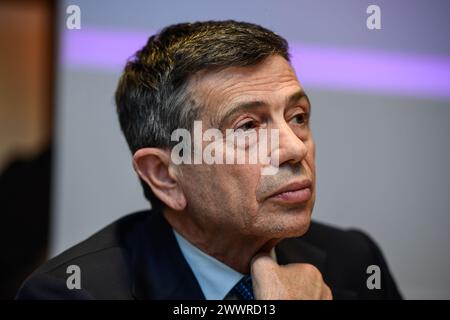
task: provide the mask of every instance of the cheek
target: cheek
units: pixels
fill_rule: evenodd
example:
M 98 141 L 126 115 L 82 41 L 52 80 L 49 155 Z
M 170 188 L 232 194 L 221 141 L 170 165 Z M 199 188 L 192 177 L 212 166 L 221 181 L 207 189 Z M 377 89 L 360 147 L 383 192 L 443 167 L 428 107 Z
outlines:
M 226 186 L 228 190 L 232 195 L 233 199 L 239 203 L 249 203 L 256 200 L 255 195 L 257 186 L 260 180 L 260 167 L 257 165 L 239 165 L 236 164 L 232 165 L 224 165 L 225 168 L 219 173 L 216 174 L 222 178 L 222 184 Z
M 220 208 L 221 214 L 227 217 L 229 223 L 233 223 L 234 225 L 238 225 L 242 228 L 247 228 L 252 225 L 255 218 L 258 214 L 258 203 L 256 197 L 256 191 L 260 178 L 260 167 L 256 165 L 223 165 L 214 172 L 214 177 L 220 181 L 220 190 L 214 190 L 215 196 L 222 204 Z
M 244 229 L 249 229 L 253 225 L 258 218 L 259 212 L 259 204 L 257 200 L 256 191 L 261 179 L 261 168 L 257 165 L 231 165 L 227 172 L 228 182 L 224 182 L 230 186 L 229 193 L 229 198 L 227 199 L 230 210 L 235 217 L 235 221 Z
M 312 172 L 312 174 L 315 174 L 315 143 L 313 139 L 311 138 L 309 142 L 308 140 L 307 147 L 308 151 L 307 155 L 305 159 Z
M 217 200 L 215 196 L 215 191 L 220 187 L 220 177 L 215 176 L 211 166 L 205 165 L 185 165 L 181 172 L 180 183 L 185 194 L 189 205 L 195 208 L 209 206 L 209 203 L 213 203 Z
M 201 207 L 221 206 L 224 210 L 233 211 L 242 211 L 244 207 L 249 211 L 256 204 L 255 191 L 260 179 L 260 168 L 256 165 L 250 165 L 224 164 L 222 165 L 195 165 L 184 168 L 182 172 L 182 186 L 189 201 L 194 201 L 202 204 Z
M 307 145 L 308 149 L 308 153 L 306 158 L 307 166 L 308 164 L 310 171 L 311 169 L 311 177 L 313 180 L 313 192 L 312 197 L 310 201 L 311 205 L 311 212 L 313 208 L 315 203 L 316 191 L 316 177 L 315 156 L 315 145 L 314 140 L 311 139 L 310 143 Z

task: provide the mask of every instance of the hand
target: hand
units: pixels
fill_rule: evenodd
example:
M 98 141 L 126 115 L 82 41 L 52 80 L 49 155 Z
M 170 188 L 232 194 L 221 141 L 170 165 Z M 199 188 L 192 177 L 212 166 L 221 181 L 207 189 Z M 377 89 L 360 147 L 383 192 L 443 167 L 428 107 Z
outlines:
M 267 254 L 259 254 L 252 259 L 251 266 L 251 272 L 254 295 L 256 300 L 332 300 L 332 295 L 331 290 L 325 283 L 319 270 L 311 264 L 297 263 L 290 264 L 283 266 L 278 265 L 275 260 Z

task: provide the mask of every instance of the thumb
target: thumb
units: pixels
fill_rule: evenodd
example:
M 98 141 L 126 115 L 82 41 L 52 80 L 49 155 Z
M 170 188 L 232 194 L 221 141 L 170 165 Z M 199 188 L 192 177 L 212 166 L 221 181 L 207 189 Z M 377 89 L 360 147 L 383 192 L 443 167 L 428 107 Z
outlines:
M 269 254 L 265 253 L 259 253 L 252 258 L 251 265 L 251 274 L 254 294 L 256 299 L 265 299 L 269 298 L 272 291 L 273 286 L 278 283 L 278 270 L 280 267 L 277 263 Z
M 271 257 L 270 253 L 266 252 L 260 251 L 253 257 L 250 264 L 251 264 L 252 268 L 254 264 L 267 263 L 267 264 L 276 263 L 276 261 Z
M 279 267 L 276 261 L 272 258 L 270 254 L 265 252 L 261 252 L 259 253 L 258 253 L 252 258 L 251 263 L 251 271 L 252 275 L 256 272 L 264 271 L 268 271 L 268 269 L 274 269 L 275 267 Z
M 271 276 L 269 275 L 274 275 L 279 267 L 276 261 L 268 253 L 262 252 L 257 254 L 252 258 L 251 265 L 251 274 L 252 278 L 256 280 L 266 278 Z

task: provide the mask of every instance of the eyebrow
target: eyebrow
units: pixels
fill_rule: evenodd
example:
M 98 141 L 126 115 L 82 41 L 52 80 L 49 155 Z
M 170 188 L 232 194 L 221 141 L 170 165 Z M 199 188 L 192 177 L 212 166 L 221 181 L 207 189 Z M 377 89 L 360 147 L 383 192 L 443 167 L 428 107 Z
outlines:
M 214 123 L 218 124 L 217 128 L 222 128 L 227 119 L 228 119 L 233 115 L 241 112 L 245 110 L 252 110 L 263 107 L 267 107 L 268 103 L 264 101 L 258 100 L 254 100 L 256 101 L 251 101 L 247 102 L 239 103 L 235 106 L 230 108 L 222 117 Z M 311 113 L 311 104 L 309 98 L 304 90 L 300 89 L 292 94 L 286 98 L 285 103 L 286 106 L 291 106 L 298 102 L 302 98 L 306 98 L 308 103 L 308 112 Z

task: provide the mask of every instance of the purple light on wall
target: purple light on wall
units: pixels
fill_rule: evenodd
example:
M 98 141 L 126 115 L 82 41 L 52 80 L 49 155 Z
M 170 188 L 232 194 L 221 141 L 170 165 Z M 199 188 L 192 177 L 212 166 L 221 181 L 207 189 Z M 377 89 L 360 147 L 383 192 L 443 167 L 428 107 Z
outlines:
M 361 49 L 346 49 L 305 46 L 294 44 L 291 48 L 293 64 L 301 82 L 308 87 L 316 87 L 343 90 L 353 90 L 371 92 L 377 92 L 410 96 L 450 98 L 450 58 L 446 57 L 416 55 L 405 53 L 394 53 L 370 51 Z
M 450 57 L 372 51 L 361 49 L 312 46 L 291 43 L 292 63 L 302 83 L 308 88 L 321 88 L 334 90 L 359 91 L 381 94 L 450 99 Z M 144 32 L 132 32 L 92 29 L 69 30 L 62 34 L 61 58 L 63 66 L 73 69 L 84 68 L 119 72 L 124 67 L 126 60 L 145 44 L 152 31 Z
M 82 68 L 117 71 L 122 69 L 125 65 L 126 60 L 130 57 L 140 48 L 144 46 L 149 36 L 155 32 L 151 31 L 147 33 L 130 32 L 107 30 L 102 30 L 90 28 L 89 30 L 82 29 L 80 30 L 67 30 L 62 34 L 61 43 L 61 56 L 63 65 L 72 68 Z

